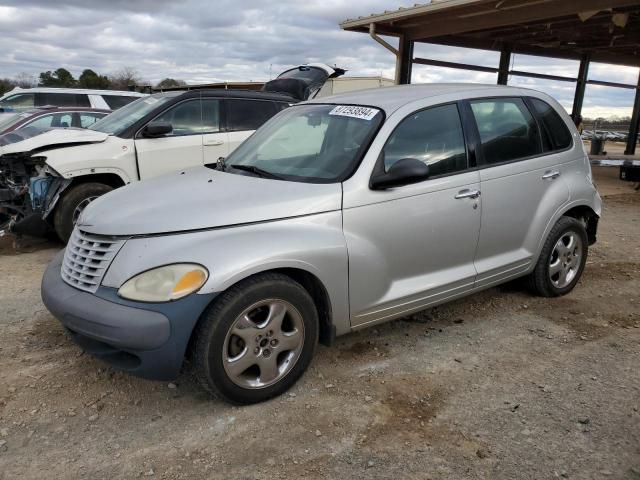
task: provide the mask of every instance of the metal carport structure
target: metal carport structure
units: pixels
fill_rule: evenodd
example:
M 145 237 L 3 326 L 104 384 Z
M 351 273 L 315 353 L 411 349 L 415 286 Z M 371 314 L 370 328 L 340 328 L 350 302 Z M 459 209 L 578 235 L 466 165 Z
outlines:
M 498 73 L 498 84 L 506 84 L 509 75 L 576 83 L 572 112 L 572 116 L 581 115 L 586 85 L 591 84 L 635 90 L 635 99 L 625 154 L 634 154 L 640 125 L 640 74 L 636 85 L 588 79 L 589 62 L 599 62 L 616 65 L 640 66 L 640 0 L 434 0 L 430 3 L 347 20 L 339 24 L 343 30 L 369 33 L 374 39 L 396 55 L 396 84 L 410 84 L 413 64 L 419 64 L 486 72 Z M 413 51 L 415 42 L 500 51 L 500 60 L 497 68 L 414 57 Z M 523 54 L 580 61 L 578 77 L 569 77 L 521 71 L 510 69 L 511 54 Z M 399 36 L 399 48 L 392 46 L 378 35 Z

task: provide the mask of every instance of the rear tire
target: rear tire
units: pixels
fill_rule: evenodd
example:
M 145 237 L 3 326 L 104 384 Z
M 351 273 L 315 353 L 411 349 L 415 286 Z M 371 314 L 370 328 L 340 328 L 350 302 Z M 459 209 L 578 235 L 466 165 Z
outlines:
M 564 295 L 570 292 L 578 282 L 584 269 L 588 253 L 588 239 L 584 224 L 575 218 L 569 217 L 561 217 L 551 230 L 543 247 L 534 271 L 529 276 L 527 280 L 531 289 L 538 295 L 546 297 L 554 297 Z
M 101 183 L 91 182 L 89 183 L 84 183 L 71 187 L 60 199 L 53 216 L 54 227 L 57 235 L 65 244 L 68 241 L 78 216 L 87 205 L 96 198 L 112 190 L 111 186 Z
M 267 273 L 252 277 L 230 288 L 221 295 L 204 314 L 194 332 L 192 363 L 195 375 L 202 387 L 214 396 L 236 404 L 249 404 L 261 402 L 281 394 L 291 387 L 305 371 L 312 360 L 318 341 L 319 329 L 317 312 L 311 296 L 301 285 L 284 275 L 276 273 Z

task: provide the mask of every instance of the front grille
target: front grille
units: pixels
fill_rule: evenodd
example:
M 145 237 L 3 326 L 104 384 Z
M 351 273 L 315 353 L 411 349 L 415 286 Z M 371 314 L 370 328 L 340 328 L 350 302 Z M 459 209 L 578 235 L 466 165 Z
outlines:
M 75 227 L 67 245 L 61 270 L 61 275 L 64 281 L 70 285 L 79 289 L 93 293 L 97 290 L 108 267 L 115 256 L 124 243 L 125 239 L 86 233 Z

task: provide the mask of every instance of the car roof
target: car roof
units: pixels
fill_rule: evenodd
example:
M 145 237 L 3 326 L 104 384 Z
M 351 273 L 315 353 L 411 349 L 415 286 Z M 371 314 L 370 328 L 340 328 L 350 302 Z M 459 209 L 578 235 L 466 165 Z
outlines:
M 494 90 L 496 94 L 507 92 L 517 95 L 521 88 L 487 84 L 443 83 L 433 84 L 402 85 L 368 89 L 342 93 L 309 101 L 304 103 L 347 104 L 377 107 L 390 114 L 404 105 L 423 99 L 447 94 L 469 92 L 476 90 Z
M 35 115 L 52 112 L 52 113 L 65 112 L 88 112 L 107 113 L 111 113 L 111 110 L 107 109 L 103 109 L 87 107 L 59 106 L 45 106 L 41 107 L 37 107 L 30 109 L 20 111 L 17 113 L 23 113 Z
M 141 93 L 132 91 L 112 90 L 87 89 L 73 88 L 42 87 L 35 87 L 25 88 L 15 87 L 15 88 L 5 93 L 2 97 L 9 95 L 7 94 L 26 93 L 67 93 L 86 94 L 105 95 L 128 96 L 140 97 L 148 95 Z
M 286 94 L 265 92 L 252 90 L 230 89 L 199 89 L 195 90 L 165 92 L 153 95 L 160 95 L 175 94 L 172 96 L 182 96 L 186 98 L 196 97 L 200 95 L 209 97 L 228 98 L 241 98 L 267 100 L 287 102 L 298 102 L 294 98 Z

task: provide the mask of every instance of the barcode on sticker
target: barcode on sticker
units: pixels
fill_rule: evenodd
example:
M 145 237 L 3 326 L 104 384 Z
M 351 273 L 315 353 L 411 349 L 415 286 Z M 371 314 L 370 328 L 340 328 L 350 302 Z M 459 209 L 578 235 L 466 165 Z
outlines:
M 329 115 L 347 116 L 367 120 L 371 120 L 378 112 L 378 110 L 373 108 L 357 106 L 337 106 L 329 112 Z

